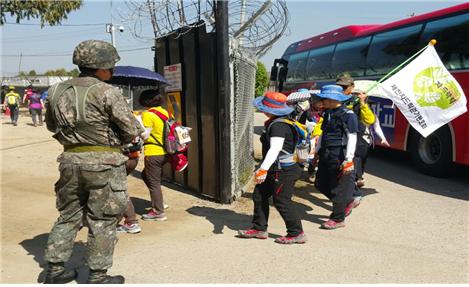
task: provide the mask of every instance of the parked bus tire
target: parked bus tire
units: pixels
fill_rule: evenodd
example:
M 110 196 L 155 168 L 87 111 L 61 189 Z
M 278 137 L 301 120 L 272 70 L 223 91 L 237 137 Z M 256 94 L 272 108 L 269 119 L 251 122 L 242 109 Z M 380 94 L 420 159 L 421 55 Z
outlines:
M 444 177 L 448 175 L 452 161 L 452 141 L 451 134 L 447 126 L 443 126 L 434 132 L 426 138 L 425 138 L 412 128 L 411 128 L 409 136 L 409 151 L 411 154 L 412 160 L 415 166 L 422 172 L 429 175 L 439 177 Z

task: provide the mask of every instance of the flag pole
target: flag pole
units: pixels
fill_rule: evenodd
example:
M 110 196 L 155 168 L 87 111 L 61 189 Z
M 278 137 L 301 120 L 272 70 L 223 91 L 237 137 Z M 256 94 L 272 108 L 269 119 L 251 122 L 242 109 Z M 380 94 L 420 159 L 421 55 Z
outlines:
M 373 89 L 379 84 L 388 78 L 396 71 L 398 70 L 411 61 L 419 55 L 427 48 L 431 45 L 432 46 L 434 46 L 437 42 L 437 40 L 435 39 L 431 39 L 428 44 L 418 51 L 413 55 L 407 59 L 405 61 L 389 72 L 384 76 L 373 84 L 366 92 L 367 93 Z

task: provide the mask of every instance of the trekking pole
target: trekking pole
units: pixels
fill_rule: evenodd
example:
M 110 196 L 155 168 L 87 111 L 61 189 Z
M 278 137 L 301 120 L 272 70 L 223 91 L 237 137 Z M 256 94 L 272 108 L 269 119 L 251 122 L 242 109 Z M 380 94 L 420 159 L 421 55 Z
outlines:
M 379 84 L 384 81 L 388 79 L 392 74 L 414 59 L 419 55 L 427 48 L 431 45 L 434 46 L 437 42 L 437 40 L 436 39 L 432 39 L 428 44 L 418 51 L 413 55 L 407 59 L 405 61 L 389 72 L 380 79 L 373 84 L 365 93 L 367 93 L 374 89 Z

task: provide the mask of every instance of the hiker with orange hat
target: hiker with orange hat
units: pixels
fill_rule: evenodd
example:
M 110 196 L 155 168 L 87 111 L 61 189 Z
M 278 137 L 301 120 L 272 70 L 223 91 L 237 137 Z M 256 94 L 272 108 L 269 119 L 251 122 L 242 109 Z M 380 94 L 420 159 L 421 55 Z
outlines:
M 295 152 L 298 135 L 294 127 L 290 123 L 293 121 L 287 117 L 293 112 L 293 109 L 287 105 L 287 97 L 283 94 L 275 92 L 267 92 L 265 95 L 257 98 L 253 101 L 253 105 L 259 110 L 263 112 L 268 118 L 264 125 L 265 128 L 261 136 L 262 149 L 263 159 L 260 167 L 255 173 L 255 180 L 257 184 L 253 192 L 254 211 L 251 228 L 247 230 L 238 230 L 238 237 L 245 238 L 250 238 L 267 239 L 268 235 L 267 229 L 268 225 L 269 209 L 269 198 L 273 196 L 273 202 L 275 207 L 283 218 L 287 228 L 287 235 L 275 239 L 275 242 L 282 244 L 305 243 L 306 239 L 300 219 L 296 212 L 291 199 L 294 191 L 294 185 L 301 175 L 301 169 L 299 164 L 295 160 Z

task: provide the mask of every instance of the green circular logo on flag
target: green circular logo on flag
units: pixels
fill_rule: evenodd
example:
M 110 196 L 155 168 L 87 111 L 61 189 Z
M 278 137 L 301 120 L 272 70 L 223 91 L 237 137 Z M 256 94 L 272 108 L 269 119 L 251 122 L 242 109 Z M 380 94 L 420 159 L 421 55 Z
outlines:
M 422 107 L 435 106 L 444 109 L 450 108 L 452 106 L 458 101 L 461 96 L 454 79 L 446 70 L 441 67 L 430 67 L 423 70 L 415 76 L 413 84 L 413 90 L 417 100 L 417 103 Z

